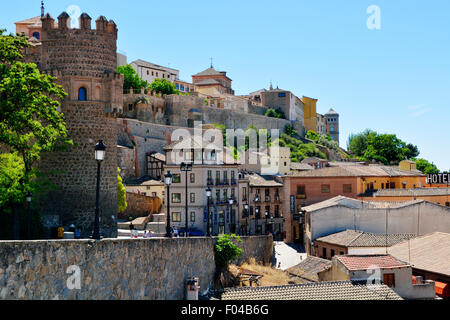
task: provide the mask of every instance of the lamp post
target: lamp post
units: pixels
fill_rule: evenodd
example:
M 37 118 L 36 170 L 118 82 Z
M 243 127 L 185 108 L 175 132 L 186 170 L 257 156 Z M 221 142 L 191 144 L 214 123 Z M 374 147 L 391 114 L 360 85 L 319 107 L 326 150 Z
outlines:
M 210 208 L 209 203 L 210 205 L 210 199 L 212 191 L 210 187 L 209 186 L 206 190 L 207 202 L 207 237 L 209 237 L 211 236 L 210 231 Z
M 170 218 L 170 185 L 172 184 L 172 180 L 173 176 L 170 171 L 168 171 L 165 176 L 165 184 L 167 187 L 167 209 L 166 228 L 166 235 L 164 235 L 168 238 L 172 238 Z
M 234 202 L 234 200 L 233 198 L 229 198 L 228 200 L 229 206 L 230 222 L 229 229 L 231 234 L 235 233 L 234 218 L 233 220 L 232 210 L 232 206 Z
M 248 211 L 249 207 L 248 203 L 245 203 L 244 205 L 244 209 L 246 221 L 245 234 L 246 235 L 250 234 L 249 233 L 248 226 L 249 213 Z
M 28 205 L 27 210 L 28 208 L 27 226 L 27 239 L 30 240 L 31 240 L 31 210 L 32 194 L 33 193 L 29 192 L 26 197 L 26 200 Z
M 101 162 L 104 160 L 106 152 L 106 146 L 103 142 L 103 140 L 99 140 L 99 141 L 95 146 L 95 158 L 97 162 L 97 177 L 96 198 L 95 215 L 93 235 L 92 238 L 98 240 L 100 240 L 100 220 L 99 213 L 100 209 L 99 205 L 100 199 L 100 182 L 101 166 Z
M 265 211 L 266 223 L 265 234 L 268 234 L 268 224 L 269 212 L 267 211 Z
M 185 237 L 188 237 L 188 190 L 188 172 L 192 171 L 193 167 L 193 164 L 191 163 L 187 163 L 183 162 L 180 166 L 180 170 L 185 172 L 186 183 L 185 184 Z

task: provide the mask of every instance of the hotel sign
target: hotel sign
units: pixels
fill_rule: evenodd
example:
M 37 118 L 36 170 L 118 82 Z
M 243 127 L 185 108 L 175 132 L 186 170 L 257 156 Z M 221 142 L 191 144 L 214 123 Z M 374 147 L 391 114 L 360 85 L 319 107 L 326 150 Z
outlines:
M 441 173 L 437 174 L 429 174 L 427 175 L 426 184 L 450 184 L 450 173 Z

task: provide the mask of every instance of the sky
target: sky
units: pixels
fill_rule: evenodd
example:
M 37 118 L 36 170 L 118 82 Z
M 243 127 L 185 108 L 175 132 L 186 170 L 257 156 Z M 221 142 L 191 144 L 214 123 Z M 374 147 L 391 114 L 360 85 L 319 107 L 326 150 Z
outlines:
M 118 50 L 127 55 L 129 62 L 140 59 L 178 69 L 182 80 L 192 81 L 190 76 L 209 67 L 212 56 L 215 69 L 226 71 L 238 96 L 273 85 L 292 92 L 299 97 L 306 96 L 318 99 L 318 112 L 324 114 L 332 107 L 340 114 L 340 145 L 346 149 L 348 136 L 369 128 L 381 133 L 393 133 L 406 142 L 417 145 L 423 158 L 435 163 L 441 171 L 450 170 L 450 0 L 419 1 L 392 0 L 279 0 L 275 1 L 233 0 L 222 1 L 210 0 L 172 1 L 64 0 L 45 0 L 45 8 L 55 19 L 63 10 L 74 16 L 78 11 L 87 12 L 94 20 L 101 15 L 114 20 L 119 28 Z M 14 22 L 40 15 L 40 0 L 0 0 L 0 27 L 15 31 Z M 377 6 L 379 15 L 367 9 L 372 6 Z

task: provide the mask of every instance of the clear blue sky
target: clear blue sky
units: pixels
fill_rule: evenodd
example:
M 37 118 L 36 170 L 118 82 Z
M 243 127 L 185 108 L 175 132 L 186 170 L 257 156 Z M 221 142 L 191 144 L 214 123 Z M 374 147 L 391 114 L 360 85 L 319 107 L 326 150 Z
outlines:
M 212 56 L 215 68 L 229 72 L 236 94 L 245 94 L 269 86 L 270 81 L 281 88 L 290 90 L 300 97 L 304 95 L 319 99 L 317 112 L 326 113 L 331 106 L 341 114 L 341 146 L 346 147 L 348 134 L 369 128 L 382 132 L 394 133 L 404 140 L 418 145 L 422 157 L 434 162 L 442 171 L 450 169 L 450 44 L 450 0 L 418 1 L 396 0 L 330 0 L 226 1 L 204 0 L 181 1 L 55 0 L 46 0 L 46 10 L 55 18 L 71 5 L 77 5 L 95 20 L 100 14 L 114 20 L 119 28 L 118 49 L 127 53 L 129 61 L 142 59 L 179 69 L 181 79 L 190 80 L 192 75 L 208 67 Z M 0 26 L 13 32 L 15 22 L 40 14 L 40 0 L 1 1 Z M 381 10 L 381 30 L 369 30 L 365 24 L 370 15 L 365 12 L 370 5 L 377 5 Z

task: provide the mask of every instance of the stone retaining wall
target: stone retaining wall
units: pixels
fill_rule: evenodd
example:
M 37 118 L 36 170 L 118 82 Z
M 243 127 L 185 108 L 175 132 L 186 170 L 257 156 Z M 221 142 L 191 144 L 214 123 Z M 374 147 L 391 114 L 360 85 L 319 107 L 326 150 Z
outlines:
M 202 293 L 212 285 L 215 271 L 214 250 L 215 238 L 178 238 L 176 239 L 143 239 L 137 240 L 107 239 L 97 242 L 89 240 L 31 241 L 14 241 L 0 242 L 0 299 L 13 300 L 17 299 L 34 300 L 44 299 L 79 300 L 182 300 L 185 296 L 185 280 L 189 277 L 199 277 Z M 244 237 L 239 246 L 244 249 L 240 262 L 253 257 L 260 261 L 270 261 L 273 249 L 272 237 L 268 236 Z M 76 289 L 76 271 L 80 271 L 80 289 Z

